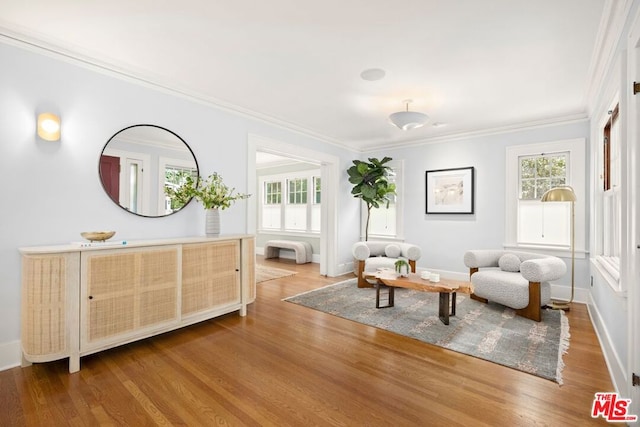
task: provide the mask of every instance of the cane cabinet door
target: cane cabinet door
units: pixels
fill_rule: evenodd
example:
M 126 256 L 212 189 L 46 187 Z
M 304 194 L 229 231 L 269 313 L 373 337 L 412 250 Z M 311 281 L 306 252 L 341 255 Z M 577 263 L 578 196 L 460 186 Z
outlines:
M 241 300 L 240 285 L 240 244 L 237 240 L 206 243 L 188 244 L 183 245 L 182 262 L 182 316 L 184 317 L 234 304 L 239 304 Z
M 86 351 L 116 342 L 126 342 L 128 337 L 147 335 L 155 329 L 175 323 L 179 320 L 178 311 L 179 270 L 180 246 L 163 246 L 152 248 L 121 249 L 96 253 L 83 253 L 82 266 L 81 311 L 81 351 Z
M 77 304 L 73 299 L 72 291 L 78 288 L 79 280 L 78 270 L 80 255 L 76 252 L 35 255 L 25 255 L 22 259 L 22 312 L 21 341 L 23 352 L 31 361 L 40 362 L 58 359 L 69 355 L 71 347 L 70 325 L 72 321 L 70 314 Z

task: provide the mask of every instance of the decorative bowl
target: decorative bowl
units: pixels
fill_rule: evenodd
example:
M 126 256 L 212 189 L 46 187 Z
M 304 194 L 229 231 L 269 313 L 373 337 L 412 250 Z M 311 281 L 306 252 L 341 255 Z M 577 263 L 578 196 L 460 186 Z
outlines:
M 102 242 L 107 240 L 115 235 L 115 231 L 93 231 L 91 232 L 81 232 L 81 236 L 86 239 L 92 242 Z

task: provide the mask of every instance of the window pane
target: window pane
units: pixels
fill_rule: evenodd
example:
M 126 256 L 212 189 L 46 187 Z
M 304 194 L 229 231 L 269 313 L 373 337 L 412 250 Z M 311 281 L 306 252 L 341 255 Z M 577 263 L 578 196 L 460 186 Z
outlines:
M 389 208 L 382 206 L 379 208 L 372 208 L 369 223 L 369 235 L 391 236 L 395 236 L 397 232 L 396 221 L 396 206 L 394 203 L 390 203 Z
M 165 165 L 165 179 L 164 186 L 176 189 L 183 185 L 186 181 L 187 177 L 192 177 L 195 181 L 197 178 L 197 170 L 194 168 L 175 166 Z M 176 211 L 183 207 L 183 204 L 165 194 L 165 215 Z
M 535 160 L 532 158 L 522 158 L 521 161 L 521 179 L 531 178 L 535 178 Z
M 297 178 L 288 180 L 289 195 L 288 198 L 289 204 L 307 204 L 307 178 Z
M 314 186 L 313 203 L 316 204 L 320 204 L 321 202 L 321 178 L 319 177 L 313 177 L 313 188 Z
M 129 173 L 129 210 L 133 212 L 138 212 L 138 208 L 137 204 L 138 200 L 138 184 L 139 180 L 138 173 L 138 164 L 132 162 L 129 167 L 130 168 Z
M 564 179 L 566 176 L 566 161 L 565 156 L 554 156 L 550 158 L 551 162 L 550 164 L 551 170 L 551 177 L 560 177 Z
M 262 207 L 262 227 L 266 229 L 281 229 L 281 205 L 272 205 L 266 206 L 266 205 Z
M 285 229 L 290 230 L 303 231 L 307 229 L 307 210 L 305 205 L 287 205 L 285 208 Z
M 536 173 L 538 177 L 549 177 L 551 173 L 551 169 L 549 160 L 547 157 L 541 156 L 536 159 Z
M 281 204 L 281 182 L 265 182 L 265 189 L 264 204 Z
M 614 120 L 611 126 L 610 139 L 610 183 L 612 188 L 620 186 L 620 170 L 621 166 L 620 149 L 620 131 L 619 120 Z
M 531 179 L 527 180 L 523 180 L 521 184 L 521 199 L 524 200 L 535 200 L 535 187 L 536 181 Z
M 311 231 L 318 232 L 320 232 L 321 228 L 321 207 L 319 204 L 315 204 L 312 206 L 311 215 Z
M 620 198 L 619 191 L 614 189 L 606 191 L 603 198 L 603 223 L 607 225 L 604 229 L 603 244 L 603 255 L 615 257 L 620 257 L 621 249 L 620 205 Z
M 544 203 L 537 201 L 519 201 L 519 208 L 518 237 L 518 242 L 524 244 L 536 244 L 570 246 L 570 211 L 571 207 L 569 202 L 552 202 Z
M 550 189 L 557 186 L 566 184 L 567 168 L 567 153 L 555 154 L 550 155 L 528 156 L 520 158 L 520 200 L 539 200 L 545 192 Z

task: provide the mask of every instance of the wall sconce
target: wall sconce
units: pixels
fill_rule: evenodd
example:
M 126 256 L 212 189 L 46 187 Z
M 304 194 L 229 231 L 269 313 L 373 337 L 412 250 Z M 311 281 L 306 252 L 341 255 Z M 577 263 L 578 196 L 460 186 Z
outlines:
M 44 140 L 49 141 L 56 141 L 60 140 L 60 130 L 61 124 L 60 119 L 57 115 L 50 113 L 42 113 L 38 115 L 37 122 L 37 132 L 38 136 Z

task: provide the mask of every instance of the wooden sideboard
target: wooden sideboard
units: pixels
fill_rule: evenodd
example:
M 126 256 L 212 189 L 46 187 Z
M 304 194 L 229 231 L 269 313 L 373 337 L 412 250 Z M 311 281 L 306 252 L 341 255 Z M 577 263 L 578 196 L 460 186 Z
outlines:
M 46 362 L 69 357 L 69 372 L 80 370 L 80 357 L 235 311 L 245 317 L 248 305 L 256 300 L 255 268 L 255 237 L 250 235 L 234 235 L 215 238 L 201 237 L 129 242 L 118 245 L 109 244 L 45 246 L 19 248 L 22 255 L 22 312 L 21 337 L 23 366 L 36 362 Z

